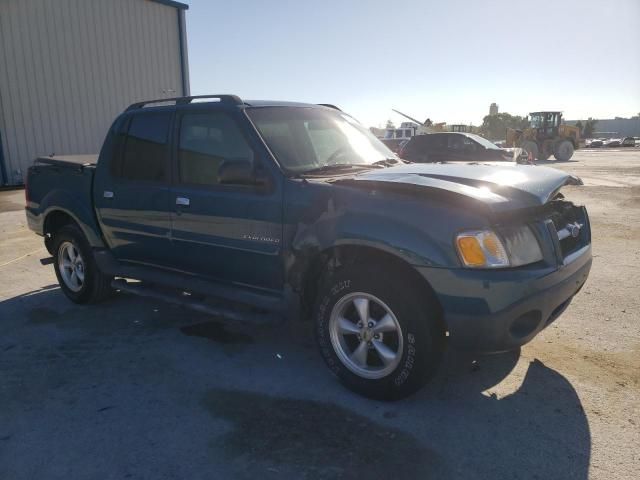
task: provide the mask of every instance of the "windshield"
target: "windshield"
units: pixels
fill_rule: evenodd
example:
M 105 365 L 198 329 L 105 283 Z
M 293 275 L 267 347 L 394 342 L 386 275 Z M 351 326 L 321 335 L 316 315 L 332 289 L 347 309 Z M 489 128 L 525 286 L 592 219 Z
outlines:
M 492 142 L 478 135 L 474 134 L 467 134 L 469 138 L 473 139 L 475 141 L 487 149 L 500 150 L 501 150 L 499 147 Z
M 345 166 L 365 166 L 388 159 L 396 159 L 395 155 L 370 132 L 351 117 L 337 110 L 311 107 L 261 107 L 247 108 L 246 112 L 283 169 L 293 173 L 302 173 L 336 165 Z
M 530 119 L 530 126 L 533 128 L 539 128 L 543 127 L 544 121 L 542 115 L 538 114 L 531 114 Z

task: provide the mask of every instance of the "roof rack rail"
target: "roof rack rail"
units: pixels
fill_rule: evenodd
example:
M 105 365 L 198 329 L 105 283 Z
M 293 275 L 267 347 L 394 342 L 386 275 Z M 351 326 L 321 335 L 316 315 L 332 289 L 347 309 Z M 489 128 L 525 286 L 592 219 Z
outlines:
M 339 111 L 343 111 L 340 108 L 332 104 L 324 103 L 320 103 L 317 105 L 334 109 Z
M 204 99 L 217 99 L 221 103 L 225 103 L 240 106 L 244 104 L 242 100 L 238 96 L 229 94 L 223 94 L 221 95 L 206 95 L 190 96 L 166 98 L 144 101 L 131 104 L 125 111 L 129 111 L 143 108 L 151 104 L 160 103 L 173 102 L 177 105 L 182 105 L 191 103 L 193 100 Z

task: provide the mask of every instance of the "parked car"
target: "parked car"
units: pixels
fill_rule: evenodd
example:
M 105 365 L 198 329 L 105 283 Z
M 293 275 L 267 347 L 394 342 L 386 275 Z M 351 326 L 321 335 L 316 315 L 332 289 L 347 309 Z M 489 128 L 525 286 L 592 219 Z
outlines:
M 414 136 L 400 151 L 399 156 L 408 161 L 418 163 L 447 162 L 492 161 L 517 161 L 526 162 L 526 156 L 521 148 L 504 149 L 478 135 L 466 133 L 459 133 L 446 132 Z
M 392 152 L 397 154 L 402 148 L 409 140 L 405 138 L 404 139 L 400 138 L 401 139 L 392 138 L 394 139 L 381 139 L 381 142 L 391 150 Z
M 603 140 L 599 139 L 591 139 L 586 141 L 586 147 L 589 148 L 599 148 L 603 146 Z
M 636 141 L 634 137 L 626 137 L 622 139 L 621 146 L 626 147 L 635 147 L 636 145 Z
M 62 291 L 73 303 L 97 303 L 117 289 L 178 303 L 239 321 L 311 320 L 321 355 L 330 369 L 352 390 L 374 398 L 399 398 L 414 392 L 434 374 L 446 344 L 478 351 L 513 350 L 526 343 L 557 318 L 586 281 L 592 263 L 589 220 L 585 208 L 566 201 L 559 192 L 564 185 L 581 183 L 577 178 L 556 169 L 512 164 L 404 164 L 354 119 L 334 107 L 246 100 L 227 96 L 187 97 L 134 104 L 118 117 L 109 130 L 98 157 L 42 157 L 28 170 L 26 215 L 29 227 L 43 237 Z M 209 297 L 231 300 L 228 305 L 208 302 Z M 239 310 L 238 303 L 255 308 Z
M 616 148 L 621 146 L 621 139 L 613 138 L 606 140 L 603 143 L 603 147 L 610 148 Z

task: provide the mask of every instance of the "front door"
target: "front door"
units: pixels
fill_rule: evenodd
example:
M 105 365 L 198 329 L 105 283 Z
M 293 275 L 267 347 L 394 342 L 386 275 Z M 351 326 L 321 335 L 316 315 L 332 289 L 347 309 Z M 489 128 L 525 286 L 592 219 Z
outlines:
M 427 135 L 429 139 L 429 151 L 428 158 L 429 162 L 445 162 L 450 161 L 450 154 L 448 146 L 448 139 L 446 134 L 441 134 L 436 133 Z
M 223 162 L 250 162 L 258 169 L 265 165 L 257 142 L 244 135 L 239 122 L 248 121 L 239 114 L 222 110 L 200 108 L 184 111 L 177 116 L 175 134 L 176 149 L 174 153 L 176 178 L 171 192 L 172 216 L 172 256 L 176 268 L 222 282 L 277 291 L 282 288 L 283 269 L 281 252 L 282 246 L 282 195 L 280 186 L 273 181 L 263 185 L 220 184 L 217 171 Z
M 94 200 L 105 239 L 116 258 L 121 261 L 164 267 L 170 247 L 170 184 L 169 137 L 172 113 L 169 109 L 164 111 L 140 112 L 124 118 L 114 127 L 115 131 L 106 150 L 110 153 L 110 158 L 100 158 L 109 163 L 108 167 L 97 169 L 94 185 Z

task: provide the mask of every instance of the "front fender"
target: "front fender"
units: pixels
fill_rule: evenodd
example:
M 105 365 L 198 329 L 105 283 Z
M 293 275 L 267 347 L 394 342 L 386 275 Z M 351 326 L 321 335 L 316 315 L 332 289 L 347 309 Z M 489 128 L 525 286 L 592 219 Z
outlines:
M 426 232 L 414 226 L 383 215 L 372 214 L 368 215 L 346 212 L 336 217 L 322 219 L 311 225 L 298 224 L 291 245 L 293 253 L 297 256 L 326 250 L 334 247 L 349 245 L 375 248 L 397 256 L 408 263 L 414 265 L 437 267 L 452 266 L 450 252 L 451 248 L 448 244 L 444 245 Z
M 307 269 L 321 253 L 337 247 L 347 246 L 372 248 L 394 256 L 411 265 L 427 267 L 455 268 L 460 265 L 452 243 L 453 233 L 459 226 L 451 209 L 441 204 L 423 202 L 407 196 L 403 197 L 372 194 L 356 189 L 335 187 L 325 188 L 308 185 L 295 188 L 287 198 L 285 214 L 285 265 L 287 282 L 295 288 L 299 286 Z

